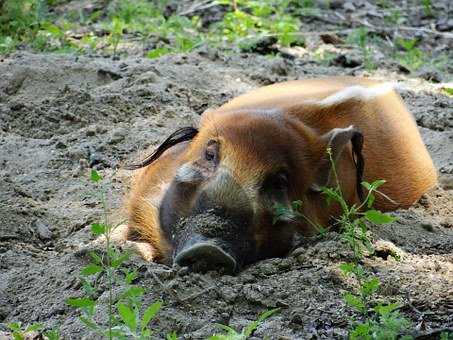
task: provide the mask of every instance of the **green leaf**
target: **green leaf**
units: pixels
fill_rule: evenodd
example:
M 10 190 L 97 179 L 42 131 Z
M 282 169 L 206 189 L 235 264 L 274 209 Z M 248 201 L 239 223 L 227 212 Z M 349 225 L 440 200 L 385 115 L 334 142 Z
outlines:
M 81 275 L 85 276 L 89 276 L 100 272 L 104 270 L 103 269 L 101 266 L 94 264 L 90 264 L 81 270 Z
M 98 331 L 99 330 L 99 326 L 93 321 L 89 318 L 82 316 L 80 316 L 79 319 L 82 323 L 86 325 L 87 327 L 88 328 L 94 331 Z
M 152 59 L 158 58 L 171 52 L 170 48 L 166 47 L 161 47 L 163 48 L 157 48 L 150 51 L 146 54 L 146 57 Z
M 102 265 L 102 259 L 98 254 L 94 252 L 90 252 L 89 255 L 94 263 L 100 265 Z
M 92 169 L 90 174 L 90 178 L 92 182 L 96 183 L 100 181 L 101 179 L 102 181 L 102 176 L 94 169 Z
M 374 203 L 375 199 L 375 195 L 371 194 L 369 194 L 367 203 L 367 207 L 370 208 L 371 208 Z
M 66 303 L 70 306 L 77 308 L 81 308 L 85 310 L 90 315 L 94 313 L 94 309 L 96 305 L 96 301 L 93 300 L 89 298 L 67 298 Z
M 365 212 L 365 218 L 371 222 L 375 224 L 386 224 L 395 221 L 395 218 L 389 215 L 383 213 L 377 210 L 369 210 Z
M 453 88 L 445 87 L 441 89 L 443 90 L 442 91 L 446 93 L 447 95 L 452 96 L 453 96 Z
M 127 260 L 129 259 L 130 255 L 127 253 L 122 253 L 124 254 L 120 254 L 117 257 L 112 259 L 111 263 L 111 267 L 116 268 L 118 267 Z
M 50 340 L 59 340 L 60 338 L 59 330 L 57 329 L 53 329 L 48 331 L 47 331 L 43 333 L 45 337 L 49 338 L 47 339 Z
M 355 326 L 355 327 L 350 334 L 350 340 L 361 339 L 359 340 L 372 339 L 371 335 L 370 334 L 372 330 L 372 328 L 369 322 L 359 324 Z
M 342 263 L 341 265 L 340 263 L 339 269 L 341 270 L 343 274 L 347 275 L 349 274 L 353 274 L 356 267 L 357 266 L 353 263 Z
M 346 303 L 350 306 L 354 308 L 358 311 L 362 313 L 365 311 L 365 305 L 360 297 L 354 295 L 350 293 L 346 293 L 344 296 L 344 299 Z
M 128 327 L 131 332 L 135 333 L 137 324 L 136 323 L 136 316 L 133 310 L 131 309 L 126 305 L 122 303 L 118 303 L 117 307 L 120 316 L 125 325 Z
M 96 223 L 92 223 L 91 226 L 91 231 L 94 235 L 98 236 L 99 235 L 105 234 L 105 233 L 107 229 L 105 225 L 103 224 Z
M 131 284 L 138 276 L 137 272 L 134 270 L 135 271 L 130 271 L 126 270 L 124 271 L 125 277 L 125 281 L 127 284 Z
M 144 289 L 141 287 L 136 286 L 132 286 L 124 292 L 124 296 L 131 298 L 139 297 L 143 295 L 144 293 Z
M 379 279 L 376 277 L 372 277 L 372 278 L 366 281 L 362 284 L 361 291 L 363 295 L 368 296 L 372 295 L 373 294 L 379 289 L 380 283 Z
M 7 324 L 7 326 L 10 330 L 15 331 L 20 331 L 21 329 L 21 324 L 22 326 L 21 322 L 14 322 Z
M 401 306 L 397 303 L 393 303 L 385 305 L 379 304 L 378 305 L 374 307 L 374 311 L 380 315 L 382 316 L 386 316 L 388 315 L 400 307 Z
M 24 332 L 26 333 L 31 332 L 37 331 L 43 328 L 43 325 L 40 323 L 35 323 L 31 325 L 26 328 Z
M 143 315 L 141 322 L 141 327 L 142 331 L 146 329 L 148 326 L 149 322 L 153 319 L 160 309 L 162 305 L 162 301 L 159 301 L 155 302 L 146 309 Z
M 172 331 L 172 332 L 167 334 L 166 336 L 166 340 L 177 340 L 178 338 L 176 332 L 177 331 Z
M 247 337 L 250 337 L 252 334 L 262 322 L 271 316 L 281 310 L 279 309 L 281 308 L 277 308 L 269 310 L 268 310 L 264 312 L 259 316 L 257 320 L 252 322 L 244 329 L 242 333 Z

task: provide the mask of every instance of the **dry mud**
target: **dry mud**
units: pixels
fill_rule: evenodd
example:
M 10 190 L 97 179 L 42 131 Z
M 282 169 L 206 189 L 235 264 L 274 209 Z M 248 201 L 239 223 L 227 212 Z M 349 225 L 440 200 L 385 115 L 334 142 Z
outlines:
M 89 261 L 81 250 L 90 241 L 89 224 L 98 219 L 101 211 L 87 176 L 90 167 L 97 168 L 106 178 L 112 210 L 119 210 L 129 174 L 121 169 L 122 165 L 138 159 L 141 150 L 156 144 L 177 127 L 196 123 L 201 113 L 209 107 L 214 107 L 239 94 L 262 85 L 284 80 L 338 74 L 360 74 L 364 72 L 279 57 L 271 58 L 258 55 L 225 56 L 206 50 L 184 55 L 167 56 L 154 61 L 141 58 L 111 59 L 18 53 L 0 61 L 0 338 L 6 335 L 6 324 L 13 321 L 42 322 L 48 328 L 59 327 L 65 339 L 93 338 L 78 321 L 77 312 L 65 305 L 65 298 L 80 295 L 79 270 Z M 134 258 L 127 264 L 140 272 L 137 283 L 147 289 L 146 303 L 162 298 L 164 306 L 153 324 L 158 339 L 173 329 L 185 339 L 203 339 L 217 331 L 215 323 L 229 324 L 239 330 L 263 310 L 280 307 L 281 311 L 261 325 L 255 333 L 255 338 L 292 339 L 345 338 L 352 312 L 343 302 L 342 294 L 356 286 L 356 282 L 346 279 L 339 273 L 338 264 L 351 259 L 351 253 L 333 231 L 324 238 L 304 239 L 288 257 L 262 261 L 233 276 L 210 272 L 205 274 L 191 273 L 185 268 L 171 268 Z M 379 71 L 374 77 L 399 81 L 407 87 L 402 94 L 419 125 L 421 132 L 440 174 L 440 186 L 427 194 L 411 209 L 395 213 L 398 222 L 372 230 L 379 256 L 364 259 L 365 267 L 379 277 L 382 283 L 381 298 L 400 303 L 402 312 L 412 320 L 415 332 L 425 332 L 453 326 L 453 100 L 442 93 L 435 85 L 388 71 Z M 395 261 L 389 252 L 397 252 L 402 260 Z

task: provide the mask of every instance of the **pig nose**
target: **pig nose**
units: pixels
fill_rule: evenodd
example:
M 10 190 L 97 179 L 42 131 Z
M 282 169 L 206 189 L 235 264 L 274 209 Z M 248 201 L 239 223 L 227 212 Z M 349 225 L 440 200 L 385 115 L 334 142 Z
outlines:
M 224 273 L 231 274 L 235 272 L 236 268 L 236 262 L 234 258 L 225 251 L 212 240 L 200 240 L 191 243 L 189 239 L 188 245 L 174 257 L 174 262 L 181 266 L 187 266 L 196 271 L 203 271 L 214 270 L 223 271 Z

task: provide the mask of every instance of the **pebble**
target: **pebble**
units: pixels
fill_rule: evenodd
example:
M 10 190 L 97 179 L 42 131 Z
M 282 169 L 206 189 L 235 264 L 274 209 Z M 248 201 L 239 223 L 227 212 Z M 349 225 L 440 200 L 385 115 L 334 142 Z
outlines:
M 109 144 L 116 144 L 124 140 L 126 133 L 125 129 L 121 128 L 115 129 L 110 139 Z
M 47 225 L 40 221 L 37 221 L 35 224 L 35 228 L 39 238 L 44 241 L 46 241 L 52 239 L 53 235 L 52 232 Z

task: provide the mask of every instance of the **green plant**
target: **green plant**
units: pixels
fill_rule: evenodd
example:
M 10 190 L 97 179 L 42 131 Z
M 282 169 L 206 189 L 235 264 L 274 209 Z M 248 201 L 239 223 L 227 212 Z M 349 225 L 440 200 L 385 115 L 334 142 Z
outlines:
M 24 328 L 22 328 L 22 323 L 20 322 L 12 322 L 7 325 L 8 328 L 11 332 L 11 334 L 14 340 L 25 340 L 28 333 L 29 333 L 41 330 L 43 327 L 43 325 L 39 323 L 34 323 Z
M 142 299 L 145 291 L 142 287 L 132 284 L 137 277 L 137 273 L 124 267 L 123 263 L 129 258 L 128 254 L 120 251 L 111 242 L 112 233 L 116 227 L 109 223 L 106 193 L 101 184 L 102 177 L 96 170 L 91 171 L 91 180 L 95 185 L 103 211 L 103 222 L 91 224 L 91 232 L 96 236 L 105 239 L 105 252 L 102 256 L 95 252 L 90 253 L 91 262 L 81 270 L 81 277 L 84 297 L 68 298 L 67 304 L 80 310 L 82 314 L 79 319 L 89 329 L 99 336 L 106 337 L 110 339 L 124 339 L 128 338 L 137 339 L 148 339 L 152 333 L 149 324 L 161 307 L 162 302 L 158 301 L 143 310 L 142 305 Z M 100 303 L 96 297 L 100 291 L 99 280 L 104 276 L 107 293 L 107 324 L 99 324 L 95 320 L 96 309 Z M 114 287 L 122 287 L 121 292 L 114 297 L 113 292 Z
M 272 36 L 276 37 L 278 43 L 284 46 L 288 46 L 301 40 L 297 34 L 300 24 L 299 20 L 287 13 L 288 7 L 292 1 L 266 0 L 264 1 L 237 1 L 237 9 L 226 14 L 223 20 L 214 27 L 214 36 L 218 37 L 223 35 L 229 43 L 235 43 L 240 47 L 246 49 L 258 41 L 263 37 L 268 36 Z M 221 3 L 228 4 L 230 1 L 221 1 Z
M 432 5 L 431 0 L 421 0 L 421 2 L 425 15 L 429 17 L 432 17 L 433 15 Z
M 234 329 L 228 326 L 220 324 L 216 325 L 227 333 L 224 334 L 215 334 L 208 339 L 211 340 L 245 340 L 249 338 L 262 322 L 280 310 L 279 308 L 266 311 L 259 315 L 258 319 L 252 322 L 242 329 L 241 333 L 239 333 Z
M 416 47 L 417 43 L 417 39 L 398 39 L 397 44 L 403 51 L 396 54 L 397 59 L 401 64 L 412 72 L 417 70 L 424 65 L 427 61 L 427 57 L 424 52 L 420 49 Z
M 376 68 L 374 60 L 372 56 L 372 50 L 368 36 L 368 31 L 364 26 L 352 32 L 349 36 L 347 40 L 351 43 L 358 46 L 362 54 L 363 58 L 364 67 L 368 70 L 372 70 Z
M 453 333 L 445 331 L 440 334 L 440 340 L 453 340 Z
M 380 286 L 380 280 L 375 276 L 371 276 L 367 275 L 362 267 L 355 263 L 345 263 L 340 265 L 340 270 L 347 276 L 354 276 L 359 283 L 359 289 L 357 294 L 353 294 L 349 292 L 345 293 L 343 297 L 347 305 L 351 307 L 360 314 L 363 321 L 355 320 L 354 325 L 349 334 L 350 340 L 360 339 L 364 340 L 381 339 L 395 339 L 401 334 L 408 330 L 410 324 L 409 320 L 400 314 L 398 310 L 400 306 L 396 303 L 381 303 L 373 304 L 371 299 L 377 292 Z M 405 335 L 404 339 L 410 339 L 411 337 Z
M 362 203 L 349 206 L 344 197 L 342 192 L 332 156 L 331 150 L 329 148 L 327 151 L 332 166 L 332 170 L 336 183 L 336 188 L 323 187 L 322 190 L 326 197 L 327 203 L 337 202 L 340 206 L 342 210 L 340 217 L 336 219 L 336 223 L 341 227 L 343 237 L 354 252 L 356 258 L 362 258 L 364 248 L 373 254 L 374 250 L 371 241 L 368 236 L 367 232 L 368 230 L 366 221 L 376 224 L 384 224 L 393 222 L 395 219 L 389 215 L 383 213 L 378 210 L 372 208 L 375 198 L 375 194 L 379 193 L 378 188 L 385 183 L 385 180 L 377 180 L 372 183 L 362 182 L 361 185 L 367 190 L 367 194 Z

